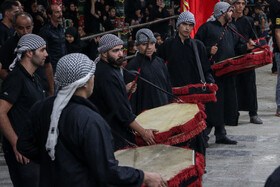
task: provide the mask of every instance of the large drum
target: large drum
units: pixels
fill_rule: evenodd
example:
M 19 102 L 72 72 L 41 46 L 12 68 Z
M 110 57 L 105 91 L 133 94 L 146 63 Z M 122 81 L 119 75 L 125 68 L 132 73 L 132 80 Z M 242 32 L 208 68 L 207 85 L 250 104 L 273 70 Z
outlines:
M 215 102 L 217 101 L 216 94 L 217 89 L 218 91 L 218 86 L 215 84 L 192 84 L 181 87 L 173 87 L 172 90 L 174 94 L 175 95 L 179 97 L 183 102 L 188 103 L 204 103 L 211 102 L 211 101 Z
M 136 120 L 143 128 L 148 129 L 156 129 L 160 131 L 155 134 L 155 139 L 156 143 L 166 144 L 170 145 L 174 145 L 180 143 L 185 142 L 203 131 L 206 127 L 204 119 L 206 118 L 204 111 L 204 107 L 202 104 L 176 103 L 169 104 L 142 112 L 141 114 L 137 116 Z M 140 135 L 136 134 L 136 141 L 137 145 L 144 145 L 146 144 Z
M 115 156 L 119 163 L 120 166 L 128 166 L 143 170 L 143 171 L 161 173 L 163 179 L 168 182 L 169 187 L 182 186 L 201 186 L 202 176 L 204 173 L 204 157 L 200 154 L 188 149 L 165 145 L 153 145 L 151 146 L 139 147 L 135 148 L 120 150 L 115 152 Z
M 269 64 L 270 64 L 274 61 L 272 61 L 273 54 L 272 54 L 268 45 L 265 45 L 260 48 L 253 49 L 251 53 L 235 57 L 219 62 L 216 63 L 211 66 L 214 71 L 216 76 L 219 76 L 237 74 L 243 73 L 263 66 Z

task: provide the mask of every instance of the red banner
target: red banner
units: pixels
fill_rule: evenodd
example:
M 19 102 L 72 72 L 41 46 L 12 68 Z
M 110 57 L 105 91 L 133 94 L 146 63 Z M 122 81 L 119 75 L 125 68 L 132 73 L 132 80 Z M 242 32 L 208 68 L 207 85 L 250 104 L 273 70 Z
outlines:
M 213 14 L 214 7 L 217 2 L 219 2 L 219 0 L 181 0 L 181 12 L 189 10 L 187 11 L 189 11 L 194 14 L 195 18 L 196 24 L 194 28 L 192 34 L 191 32 L 191 37 L 193 38 L 196 32 L 201 25 L 206 22 L 209 17 Z

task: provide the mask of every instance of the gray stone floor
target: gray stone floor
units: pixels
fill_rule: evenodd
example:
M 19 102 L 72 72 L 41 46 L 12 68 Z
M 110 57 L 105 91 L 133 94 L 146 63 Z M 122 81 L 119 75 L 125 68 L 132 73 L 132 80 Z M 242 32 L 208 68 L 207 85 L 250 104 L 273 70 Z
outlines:
M 270 70 L 271 66 L 267 66 L 257 70 L 257 81 L 259 105 L 259 114 L 265 123 L 261 125 L 250 124 L 248 114 L 242 111 L 239 122 L 239 126 L 235 127 L 226 127 L 228 136 L 238 141 L 238 145 L 219 145 L 214 143 L 215 139 L 214 140 L 213 131 L 209 141 L 210 146 L 207 150 L 206 163 L 207 161 L 207 174 L 204 175 L 203 183 L 203 187 L 259 187 L 264 186 L 266 179 L 280 163 L 280 151 L 279 147 L 280 137 L 280 118 L 275 116 L 275 88 L 277 76 L 276 75 L 272 75 Z M 4 161 L 3 154 L 0 154 L 0 187 L 7 187 L 12 186 L 9 176 L 7 168 Z
M 248 114 L 247 112 L 242 112 L 239 121 L 239 125 L 235 127 L 230 126 L 226 126 L 227 134 L 233 139 L 238 141 L 238 145 L 221 145 L 215 144 L 215 138 L 212 130 L 212 134 L 209 142 L 211 146 L 207 149 L 206 164 L 207 174 L 204 175 L 203 187 L 260 187 L 264 185 L 267 178 L 280 164 L 280 151 L 279 147 L 280 137 L 280 118 L 275 116 L 276 107 L 275 100 L 275 88 L 277 77 L 276 75 L 272 75 L 270 70 L 271 66 L 267 66 L 256 70 L 257 74 L 257 87 L 258 91 L 259 115 L 262 119 L 264 123 L 263 125 L 250 124 Z

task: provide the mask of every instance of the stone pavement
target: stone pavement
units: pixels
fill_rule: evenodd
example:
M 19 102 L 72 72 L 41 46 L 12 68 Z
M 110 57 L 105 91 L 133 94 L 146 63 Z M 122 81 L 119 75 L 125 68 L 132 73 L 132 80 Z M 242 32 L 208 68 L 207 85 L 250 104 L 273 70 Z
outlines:
M 258 93 L 259 115 L 264 122 L 262 125 L 250 124 L 249 121 L 249 117 L 247 112 L 241 112 L 238 126 L 226 126 L 227 133 L 230 138 L 238 141 L 238 145 L 221 145 L 215 144 L 215 138 L 212 131 L 209 143 L 210 147 L 207 149 L 206 162 L 207 174 L 204 175 L 203 187 L 260 187 L 264 186 L 266 179 L 280 164 L 280 151 L 279 147 L 280 137 L 280 118 L 275 116 L 276 109 L 275 98 L 275 89 L 277 77 L 276 75 L 272 75 L 270 70 L 271 66 L 267 66 L 256 70 L 257 74 L 257 85 Z
M 238 127 L 226 127 L 228 136 L 238 141 L 238 145 L 219 145 L 214 143 L 213 131 L 209 141 L 210 146 L 207 150 L 206 163 L 207 161 L 207 174 L 204 174 L 203 187 L 259 187 L 263 186 L 267 178 L 280 163 L 280 151 L 279 147 L 280 137 L 280 118 L 275 116 L 276 107 L 275 100 L 275 88 L 277 76 L 276 75 L 272 75 L 270 70 L 271 66 L 266 66 L 257 70 L 257 82 L 259 105 L 259 114 L 265 124 L 261 125 L 250 124 L 247 112 L 241 112 L 239 123 Z M 0 187 L 7 187 L 12 186 L 9 177 L 7 168 L 4 161 L 3 154 L 0 153 Z

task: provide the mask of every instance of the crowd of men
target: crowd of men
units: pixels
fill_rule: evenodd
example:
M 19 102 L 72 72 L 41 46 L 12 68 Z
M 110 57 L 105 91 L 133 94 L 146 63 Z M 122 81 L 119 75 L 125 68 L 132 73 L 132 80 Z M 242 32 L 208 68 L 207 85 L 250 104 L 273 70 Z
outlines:
M 77 40 L 72 36 L 78 34 L 76 29 L 69 29 L 64 32 L 64 28 L 61 24 L 63 17 L 61 6 L 52 3 L 45 11 L 49 20 L 33 35 L 32 31 L 35 26 L 35 18 L 23 10 L 19 1 L 7 0 L 2 4 L 3 19 L 0 26 L 0 31 L 8 35 L 1 35 L 0 62 L 0 77 L 3 81 L 0 94 L 0 129 L 3 135 L 3 149 L 13 186 L 139 186 L 143 184 L 150 186 L 168 186 L 159 173 L 151 173 L 133 168 L 119 166 L 113 151 L 135 146 L 135 133 L 139 134 L 148 145 L 156 144 L 154 135 L 158 129 L 144 129 L 135 119 L 138 114 L 144 111 L 173 102 L 172 94 L 172 88 L 201 83 L 201 73 L 196 63 L 200 63 L 203 75 L 207 83 L 217 84 L 219 88 L 216 94 L 217 102 L 208 102 L 205 106 L 207 129 L 197 137 L 201 143 L 194 149 L 204 154 L 210 132 L 215 127 L 216 144 L 237 144 L 237 141 L 227 138 L 225 125 L 238 126 L 239 111 L 248 111 L 251 124 L 263 124 L 258 114 L 256 79 L 255 69 L 238 75 L 215 76 L 211 68 L 212 64 L 249 52 L 257 46 L 255 41 L 258 37 L 253 18 L 246 16 L 244 12 L 248 0 L 235 0 L 217 3 L 214 8 L 212 18 L 198 29 L 193 40 L 190 35 L 196 23 L 194 15 L 187 11 L 180 14 L 176 23 L 177 34 L 163 42 L 148 28 L 139 29 L 135 35 L 135 45 L 138 51 L 135 57 L 124 67 L 123 41 L 113 34 L 107 34 L 94 41 L 98 52 L 91 58 L 77 50 L 81 48 L 80 44 L 69 46 L 66 41 Z M 280 41 L 280 0 L 272 0 L 270 4 L 272 26 L 272 33 L 274 40 L 275 60 L 278 66 L 278 77 L 276 97 L 277 108 L 276 115 L 280 117 L 280 57 L 279 53 Z M 268 33 L 265 28 L 260 31 L 264 35 Z M 92 16 L 98 17 L 98 13 L 92 11 Z M 138 76 L 146 80 L 150 83 L 135 78 Z M 159 5 L 161 12 L 165 6 Z M 97 1 L 91 0 L 92 6 Z

